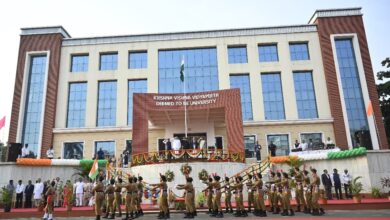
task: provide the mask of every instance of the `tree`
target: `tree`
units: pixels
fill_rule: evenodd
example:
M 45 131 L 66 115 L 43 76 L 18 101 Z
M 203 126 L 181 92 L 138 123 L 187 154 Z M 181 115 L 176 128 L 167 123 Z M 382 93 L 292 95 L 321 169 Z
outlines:
M 387 70 L 381 71 L 377 73 L 377 76 L 378 80 L 383 80 L 383 83 L 377 85 L 377 87 L 381 109 L 384 120 L 384 124 L 385 126 L 388 143 L 390 144 L 390 58 L 385 58 L 387 59 L 383 60 L 381 64 L 387 68 Z

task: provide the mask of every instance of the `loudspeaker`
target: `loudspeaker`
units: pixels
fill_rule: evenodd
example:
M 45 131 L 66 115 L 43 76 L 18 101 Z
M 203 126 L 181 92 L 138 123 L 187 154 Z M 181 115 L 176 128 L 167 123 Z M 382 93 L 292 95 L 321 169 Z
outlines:
M 22 145 L 21 143 L 10 143 L 10 147 L 8 153 L 8 162 L 16 162 L 16 161 L 18 157 L 21 153 Z

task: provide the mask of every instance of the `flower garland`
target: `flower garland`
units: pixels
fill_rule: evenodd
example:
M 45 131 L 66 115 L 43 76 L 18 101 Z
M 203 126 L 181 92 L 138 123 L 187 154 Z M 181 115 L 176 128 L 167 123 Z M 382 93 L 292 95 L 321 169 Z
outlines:
M 199 179 L 203 181 L 206 181 L 207 180 L 209 175 L 207 171 L 204 169 L 202 169 L 198 174 Z
M 174 171 L 168 170 L 165 172 L 165 176 L 168 182 L 172 182 L 174 180 L 175 176 L 173 172 Z
M 17 165 L 32 166 L 90 166 L 93 164 L 94 160 L 85 160 L 65 159 L 51 159 L 53 160 L 48 159 L 44 159 L 24 158 L 18 158 L 16 162 Z M 107 160 L 98 160 L 98 163 L 100 167 L 105 167 L 107 162 Z
M 351 157 L 355 157 L 365 155 L 367 151 L 366 148 L 362 147 L 361 147 L 350 150 L 343 151 L 337 152 L 329 152 L 327 155 L 327 159 L 342 159 Z
M 190 166 L 186 163 L 187 164 L 183 164 L 180 169 L 180 171 L 181 171 L 183 175 L 189 175 L 191 173 L 192 169 L 192 167 Z

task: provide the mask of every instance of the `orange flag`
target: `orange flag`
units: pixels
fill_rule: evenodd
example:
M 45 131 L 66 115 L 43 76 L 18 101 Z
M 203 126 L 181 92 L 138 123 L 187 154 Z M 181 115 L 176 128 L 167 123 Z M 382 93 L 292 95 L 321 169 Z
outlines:
M 110 166 L 109 160 L 107 160 L 106 167 L 106 179 L 109 180 L 111 179 Z
M 370 99 L 367 109 L 367 116 L 372 116 L 373 114 L 373 109 L 371 100 Z

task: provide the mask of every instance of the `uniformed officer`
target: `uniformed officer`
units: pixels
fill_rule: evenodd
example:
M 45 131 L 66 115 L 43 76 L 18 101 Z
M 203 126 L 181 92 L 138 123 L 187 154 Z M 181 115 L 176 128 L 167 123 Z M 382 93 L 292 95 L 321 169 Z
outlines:
M 138 215 L 144 215 L 141 205 L 143 196 L 143 189 L 144 187 L 143 180 L 142 176 L 139 176 L 138 179 L 137 189 L 138 191 L 138 196 L 137 203 Z
M 320 206 L 318 202 L 319 197 L 319 193 L 320 179 L 318 175 L 317 174 L 317 170 L 313 168 L 311 169 L 313 180 L 311 184 L 312 188 L 312 206 L 313 208 L 312 215 L 319 216 L 317 215 L 322 215 L 325 213 L 323 209 Z
M 104 187 L 102 182 L 104 179 L 104 177 L 103 176 L 99 176 L 96 184 L 92 191 L 94 193 L 95 201 L 95 208 L 96 220 L 100 220 L 100 217 L 102 213 L 102 205 L 104 198 Z
M 160 190 L 159 196 L 160 198 L 158 200 L 159 203 L 160 213 L 158 217 L 158 219 L 165 219 L 170 218 L 168 210 L 168 199 L 167 184 L 167 180 L 165 176 L 160 174 L 160 183 L 156 184 L 151 184 L 152 187 L 153 185 L 152 191 L 157 189 L 158 187 Z
M 47 203 L 45 209 L 44 208 L 45 212 L 43 218 L 45 220 L 52 220 L 53 218 L 53 208 L 54 202 L 55 190 L 54 188 L 56 184 L 55 181 L 52 181 L 48 187 L 45 193 L 45 195 L 47 199 Z
M 193 203 L 193 202 L 195 195 L 193 184 L 192 185 L 193 179 L 190 177 L 186 177 L 186 184 L 184 185 L 179 185 L 178 184 L 177 189 L 181 190 L 184 189 L 185 191 L 185 199 L 186 211 L 184 219 L 185 218 L 194 218 L 195 214 L 195 207 Z
M 287 173 L 283 172 L 282 174 L 282 178 L 280 184 L 282 188 L 282 197 L 283 211 L 281 215 L 283 216 L 287 216 L 288 215 L 293 216 L 294 214 L 294 212 L 291 207 L 290 200 L 291 193 L 289 185 L 289 178 Z M 290 213 L 288 212 L 289 210 L 290 212 Z
M 306 213 L 307 211 L 307 206 L 304 198 L 303 187 L 303 175 L 298 166 L 296 166 L 294 170 L 294 175 L 295 173 L 294 180 L 296 184 L 296 197 L 297 207 L 296 212 L 301 212 L 301 207 L 303 204 L 304 210 Z
M 211 216 L 213 217 L 222 218 L 223 216 L 221 205 L 221 198 L 222 194 L 221 191 L 221 185 L 219 181 L 220 181 L 220 176 L 216 175 L 214 177 L 214 181 L 212 182 L 212 186 L 214 190 L 215 194 L 213 198 L 213 213 Z
M 307 206 L 306 212 L 305 210 L 304 213 L 311 213 L 312 205 L 312 187 L 310 183 L 311 181 L 310 182 L 309 172 L 306 170 L 304 170 L 303 173 L 303 184 L 304 188 L 305 202 Z
M 275 185 L 276 193 L 275 191 L 274 198 L 274 205 L 275 209 L 273 213 L 274 214 L 279 214 L 280 212 L 280 208 L 279 203 L 282 204 L 282 198 L 283 188 L 281 184 L 281 174 L 278 170 L 278 172 L 276 172 Z
M 263 184 L 262 177 L 261 173 L 257 173 L 257 175 L 255 175 L 255 181 L 253 186 L 253 190 L 255 190 L 254 197 L 255 212 L 254 213 L 255 216 L 265 217 L 267 216 L 265 206 L 264 199 Z
M 268 190 L 268 199 L 270 207 L 270 212 L 274 212 L 275 210 L 274 203 L 276 188 L 274 183 L 275 181 L 275 172 L 271 171 L 270 171 L 269 175 L 268 180 L 266 183 Z
M 113 179 L 111 179 L 109 184 L 106 188 L 105 190 L 106 200 L 107 207 L 106 210 L 106 215 L 102 218 L 115 219 L 114 203 L 114 195 L 115 187 L 114 189 L 115 180 Z M 111 213 L 110 218 L 109 215 L 110 211 Z
M 132 219 L 134 218 L 133 213 L 132 199 L 133 187 L 133 177 L 129 176 L 128 179 L 128 183 L 122 186 L 126 189 L 127 194 L 126 192 L 125 203 L 126 217 L 121 220 L 127 220 Z M 130 216 L 129 218 L 129 214 L 130 212 Z
M 236 212 L 234 215 L 234 216 L 239 217 L 244 217 L 248 216 L 247 213 L 244 208 L 243 203 L 243 185 L 242 180 L 244 179 L 240 176 L 239 176 L 237 177 L 236 178 L 236 182 L 232 187 L 235 191 L 236 208 Z
M 121 205 L 122 198 L 121 194 L 121 190 L 123 186 L 123 180 L 120 178 L 117 179 L 119 180 L 115 183 L 114 198 L 114 205 L 113 203 L 114 210 L 118 209 L 119 215 L 118 213 L 117 217 L 121 217 L 122 216 Z
M 231 201 L 231 188 L 230 181 L 229 177 L 225 176 L 224 186 L 225 196 L 225 205 L 226 209 L 225 213 L 233 213 L 233 211 Z M 230 212 L 229 210 L 230 208 Z
M 137 218 L 140 214 L 138 211 L 138 185 L 137 181 L 138 181 L 137 177 L 134 176 L 133 178 L 132 191 L 132 202 L 131 204 L 133 212 L 131 213 L 131 216 L 133 216 L 133 213 L 134 213 Z
M 204 181 L 202 182 L 208 186 L 206 187 L 207 193 L 207 201 L 208 213 L 206 214 L 210 214 L 212 213 L 213 203 L 213 188 L 212 183 L 213 179 L 210 177 L 209 176 L 208 182 Z
M 248 178 L 248 182 L 247 180 L 246 184 L 248 195 L 248 212 L 251 212 L 251 208 L 254 203 L 254 195 L 253 184 L 252 180 L 253 176 L 252 175 L 247 173 Z

